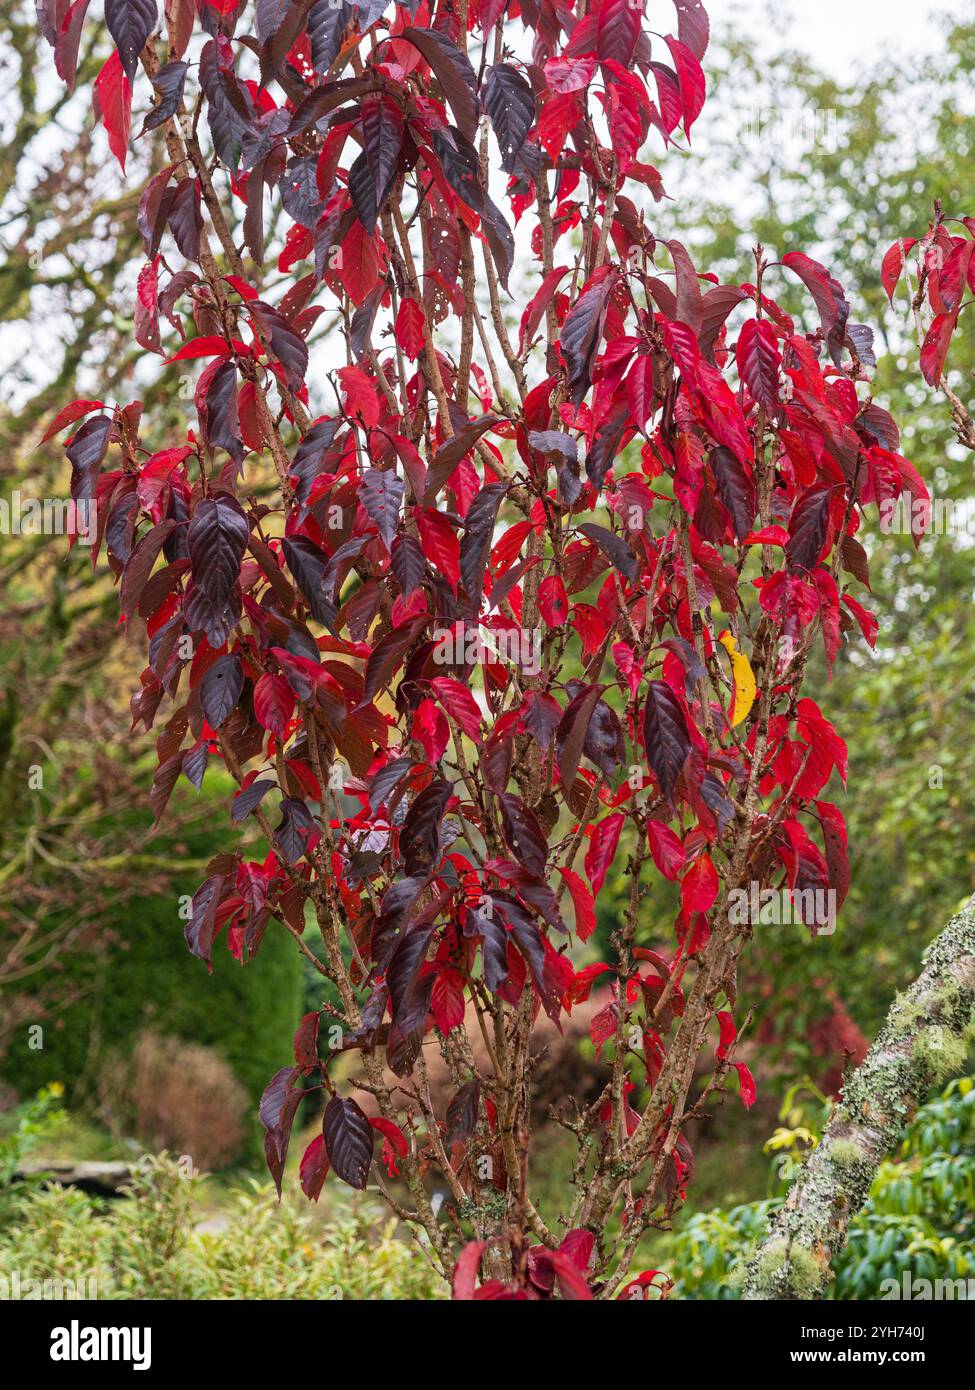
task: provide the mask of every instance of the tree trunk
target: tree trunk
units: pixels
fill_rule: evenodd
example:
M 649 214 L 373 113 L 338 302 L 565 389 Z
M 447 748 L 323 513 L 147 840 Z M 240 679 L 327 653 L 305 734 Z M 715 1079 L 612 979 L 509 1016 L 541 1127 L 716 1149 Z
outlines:
M 927 952 L 925 968 L 909 990 L 894 1001 L 880 1035 L 846 1085 L 818 1146 L 813 1151 L 749 1266 L 743 1293 L 745 1299 L 797 1299 L 821 1297 L 827 1289 L 831 1262 L 845 1243 L 849 1224 L 865 1202 L 879 1163 L 893 1152 L 905 1127 L 933 1087 L 939 1086 L 963 1068 L 975 1026 L 975 897 L 949 922 Z

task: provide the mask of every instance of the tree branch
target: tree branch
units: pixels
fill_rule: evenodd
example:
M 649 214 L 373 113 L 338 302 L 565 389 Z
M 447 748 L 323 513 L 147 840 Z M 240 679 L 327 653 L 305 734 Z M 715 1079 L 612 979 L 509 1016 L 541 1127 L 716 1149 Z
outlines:
M 845 1244 L 850 1223 L 863 1206 L 880 1162 L 894 1151 L 904 1128 L 930 1091 L 963 1068 L 975 1027 L 975 897 L 949 922 L 927 952 L 925 968 L 909 990 L 894 1001 L 882 1030 L 860 1067 L 852 1075 L 818 1145 L 809 1158 L 749 1266 L 743 1297 L 747 1299 L 797 1299 L 823 1296 L 829 1283 L 831 1263 Z

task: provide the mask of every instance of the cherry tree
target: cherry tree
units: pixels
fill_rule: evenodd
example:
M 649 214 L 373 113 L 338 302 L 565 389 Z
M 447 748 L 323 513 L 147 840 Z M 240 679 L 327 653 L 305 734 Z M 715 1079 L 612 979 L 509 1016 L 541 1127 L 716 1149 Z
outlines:
M 686 1127 L 725 1088 L 752 1104 L 756 1086 L 738 1048 L 748 1009 L 735 984 L 762 894 L 779 893 L 816 932 L 820 899 L 840 908 L 850 880 L 845 825 L 835 798 L 847 775 L 843 735 L 802 688 L 813 652 L 832 665 L 845 641 L 874 644 L 878 621 L 859 599 L 870 578 L 859 531 L 870 508 L 928 495 L 870 385 L 872 338 L 828 269 L 797 249 L 774 259 L 758 246 L 751 283 L 722 284 L 677 241 L 653 236 L 663 180 L 643 151 L 687 146 L 705 100 L 709 19 L 698 0 L 604 0 L 571 6 L 529 1 L 165 0 L 104 0 L 112 51 L 94 83 L 94 108 L 124 171 L 135 99 L 164 154 L 137 208 L 145 255 L 135 297 L 134 338 L 163 372 L 196 373 L 184 432 L 161 439 L 137 402 L 67 404 L 47 433 L 67 432 L 72 495 L 118 581 L 123 619 L 146 631 L 147 664 L 132 702 L 133 729 L 155 730 L 158 766 L 150 797 L 157 820 L 181 777 L 199 789 L 213 758 L 237 781 L 229 818 L 261 832 L 263 859 L 227 843 L 194 898 L 186 943 L 207 964 L 218 939 L 254 970 L 266 930 L 286 931 L 322 977 L 323 1007 L 305 1017 L 261 1104 L 269 1169 L 280 1189 L 295 1115 L 309 1088 L 324 1091 L 324 1126 L 301 1157 L 299 1183 L 313 1201 L 327 1182 L 378 1186 L 459 1298 L 655 1297 L 666 1280 L 631 1268 L 644 1233 L 670 1223 L 694 1173 Z M 609 1078 L 591 1105 L 566 1095 L 555 1111 L 579 1153 L 556 1218 L 544 1218 L 533 1197 L 532 1042 L 542 1014 L 556 1027 L 597 990 L 591 1033 Z M 89 0 L 37 0 L 60 77 L 71 83 Z M 603 958 L 593 960 L 599 892 L 623 868 L 630 894 Z M 455 1091 L 440 1114 L 426 1068 L 441 1053 Z M 658 902 L 675 902 L 673 926 L 660 930 Z M 798 289 L 805 307 L 797 320 L 780 303 Z

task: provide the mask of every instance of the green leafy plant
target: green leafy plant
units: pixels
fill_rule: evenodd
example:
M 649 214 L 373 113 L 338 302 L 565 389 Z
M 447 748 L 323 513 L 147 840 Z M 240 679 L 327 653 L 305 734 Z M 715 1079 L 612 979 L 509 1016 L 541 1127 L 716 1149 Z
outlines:
M 835 1262 L 830 1298 L 852 1300 L 880 1298 L 885 1280 L 953 1280 L 975 1278 L 975 1078 L 968 1076 L 951 1083 L 921 1109 L 909 1127 L 897 1157 L 880 1165 L 866 1206 L 851 1225 L 848 1245 Z M 765 1235 L 770 1219 L 782 1200 L 778 1195 L 766 1200 L 695 1215 L 683 1231 L 666 1242 L 666 1262 L 677 1274 L 672 1296 L 696 1299 L 735 1299 L 751 1248 Z M 814 1088 L 791 1089 L 779 1115 L 783 1122 L 765 1148 L 775 1154 L 774 1183 L 780 1189 L 791 1178 L 791 1161 L 815 1139 L 828 1110 Z
M 414 1249 L 395 1236 L 396 1221 L 382 1218 L 373 1204 L 355 1197 L 351 1208 L 329 1209 L 327 1226 L 315 1209 L 289 1196 L 279 1204 L 271 1188 L 253 1183 L 232 1188 L 227 1204 L 215 1211 L 202 1202 L 207 1182 L 167 1154 L 142 1159 L 125 1197 L 106 1203 L 76 1190 L 47 1185 L 22 1192 L 15 1200 L 14 1219 L 0 1230 L 0 1269 L 18 1272 L 21 1282 L 55 1280 L 109 1300 L 141 1298 L 195 1300 L 250 1299 L 427 1299 L 443 1295 L 442 1285 Z
M 60 1100 L 64 1087 L 55 1082 L 39 1091 L 35 1098 L 14 1110 L 12 1126 L 7 1134 L 0 1133 L 0 1225 L 5 1218 L 17 1168 L 42 1139 L 57 1130 L 66 1118 Z

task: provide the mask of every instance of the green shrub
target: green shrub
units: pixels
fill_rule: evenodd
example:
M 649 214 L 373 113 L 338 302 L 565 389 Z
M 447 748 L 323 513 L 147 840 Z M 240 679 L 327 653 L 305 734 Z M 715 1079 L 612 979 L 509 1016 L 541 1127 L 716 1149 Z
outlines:
M 299 1198 L 278 1203 L 272 1189 L 255 1184 L 234 1187 L 224 1208 L 207 1213 L 200 1203 L 202 1181 L 165 1155 L 143 1161 L 126 1197 L 103 1203 L 74 1190 L 48 1186 L 24 1193 L 0 1228 L 0 1276 L 9 1281 L 15 1272 L 20 1282 L 56 1280 L 97 1294 L 98 1299 L 432 1299 L 446 1291 L 416 1247 L 394 1237 L 395 1224 L 361 1198 L 326 1214 Z
M 900 1281 L 906 1272 L 916 1279 L 966 1280 L 975 1277 L 975 1078 L 967 1077 L 949 1084 L 943 1093 L 923 1106 L 909 1127 L 898 1156 L 880 1165 L 866 1206 L 850 1225 L 848 1244 L 835 1262 L 830 1298 L 856 1300 L 879 1298 L 884 1279 Z M 675 1282 L 673 1297 L 707 1300 L 737 1298 L 744 1265 L 782 1199 L 779 1195 L 767 1200 L 692 1216 L 683 1231 L 662 1241 L 655 1251 Z M 779 1130 L 768 1147 L 781 1151 L 791 1130 Z M 797 1166 L 788 1154 L 784 1167 L 779 1159 L 778 1176 L 789 1178 Z
M 213 951 L 213 975 L 186 948 L 178 905 L 196 890 L 203 878 L 205 862 L 224 845 L 204 824 L 153 842 L 157 853 L 177 865 L 167 892 L 106 909 L 98 925 L 104 949 L 63 953 L 52 968 L 62 971 L 77 997 L 57 1018 L 38 1020 L 44 1028 L 43 1048 L 32 1048 L 27 1022 L 17 1030 L 0 1062 L 0 1075 L 22 1098 L 55 1081 L 63 1083 L 72 1106 L 93 1098 L 98 1073 L 111 1058 L 127 1056 L 142 1033 L 153 1030 L 216 1050 L 225 1058 L 255 1104 L 273 1072 L 291 1056 L 291 1039 L 301 1011 L 300 957 L 289 937 L 274 922 L 269 925 L 256 966 L 241 966 L 226 950 L 222 934 Z M 214 796 L 221 790 L 215 785 L 203 794 Z

